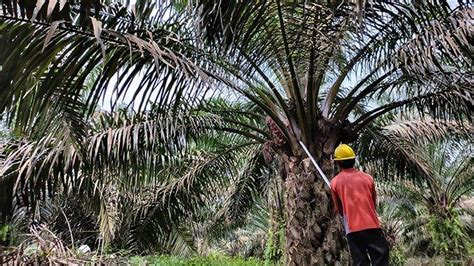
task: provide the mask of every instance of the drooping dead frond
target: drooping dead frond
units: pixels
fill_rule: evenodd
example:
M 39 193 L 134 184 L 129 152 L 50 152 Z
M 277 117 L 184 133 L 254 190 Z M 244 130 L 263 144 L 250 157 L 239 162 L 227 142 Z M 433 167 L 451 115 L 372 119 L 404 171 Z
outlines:
M 386 134 L 394 137 L 412 141 L 414 143 L 421 141 L 425 142 L 436 141 L 448 137 L 453 138 L 451 137 L 465 138 L 472 135 L 474 132 L 474 128 L 467 122 L 464 123 L 456 121 L 435 120 L 430 118 L 424 118 L 426 119 L 401 121 L 387 125 L 382 130 L 386 132 Z

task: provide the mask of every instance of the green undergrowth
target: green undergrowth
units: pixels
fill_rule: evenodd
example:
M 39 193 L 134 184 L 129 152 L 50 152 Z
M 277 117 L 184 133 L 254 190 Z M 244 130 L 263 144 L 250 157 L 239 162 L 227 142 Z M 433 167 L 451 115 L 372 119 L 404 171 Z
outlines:
M 220 254 L 212 254 L 208 256 L 199 256 L 188 258 L 182 258 L 163 255 L 141 256 L 136 256 L 129 258 L 128 263 L 130 265 L 149 265 L 194 266 L 202 266 L 200 265 L 212 266 L 279 266 L 284 264 L 276 264 L 272 262 L 251 258 L 228 257 Z M 393 265 L 405 265 L 409 266 L 422 265 L 443 265 L 456 266 L 473 265 L 472 257 L 465 260 L 446 260 L 442 257 L 437 257 L 435 258 L 406 258 L 401 262 L 393 263 Z
M 129 263 L 132 265 L 161 265 L 184 266 L 198 266 L 202 265 L 215 266 L 256 266 L 279 265 L 273 263 L 267 262 L 253 258 L 249 258 L 229 257 L 223 255 L 217 254 L 213 254 L 205 257 L 200 256 L 200 257 L 183 258 L 161 255 L 140 257 L 138 256 L 130 258 Z

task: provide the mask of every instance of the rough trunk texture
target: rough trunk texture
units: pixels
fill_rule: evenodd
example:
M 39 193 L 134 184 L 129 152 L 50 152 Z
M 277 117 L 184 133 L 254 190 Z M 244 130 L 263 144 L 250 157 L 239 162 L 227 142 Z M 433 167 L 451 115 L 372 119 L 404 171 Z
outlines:
M 315 170 L 308 160 L 302 161 L 294 157 L 291 157 L 286 160 L 287 177 L 284 184 L 285 190 L 286 239 L 286 259 L 288 265 L 335 265 L 340 264 L 345 265 L 349 263 L 349 255 L 347 250 L 343 232 L 343 228 L 340 220 L 333 209 L 331 197 L 329 190 L 321 179 L 315 175 Z M 321 166 L 326 173 L 332 169 L 332 164 L 329 158 L 322 161 Z

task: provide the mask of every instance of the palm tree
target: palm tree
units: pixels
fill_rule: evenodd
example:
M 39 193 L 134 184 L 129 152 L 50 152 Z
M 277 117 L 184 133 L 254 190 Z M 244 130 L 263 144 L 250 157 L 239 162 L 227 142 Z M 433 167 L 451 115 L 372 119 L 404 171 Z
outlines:
M 311 167 L 305 167 L 303 151 L 299 144 L 300 139 L 307 146 L 328 176 L 333 174 L 331 155 L 336 145 L 342 142 L 354 142 L 360 136 L 373 134 L 374 122 L 396 110 L 417 111 L 421 117 L 429 116 L 448 125 L 453 121 L 469 121 L 472 107 L 472 78 L 469 73 L 472 60 L 472 6 L 462 0 L 454 7 L 447 1 L 313 1 L 309 2 L 257 1 L 251 4 L 240 1 L 165 1 L 158 3 L 158 12 L 149 4 L 139 1 L 131 13 L 119 5 L 99 6 L 97 1 L 57 3 L 49 1 L 47 6 L 38 1 L 36 7 L 22 4 L 16 9 L 16 1 L 7 1 L 0 22 L 3 68 L 0 78 L 0 111 L 7 111 L 11 121 L 31 135 L 42 136 L 47 129 L 60 131 L 79 151 L 86 135 L 80 115 L 86 106 L 86 116 L 92 112 L 112 81 L 117 95 L 121 97 L 129 92 L 134 80 L 139 83 L 132 97 L 142 110 L 150 99 L 163 111 L 179 116 L 182 105 L 192 108 L 216 94 L 225 94 L 237 99 L 244 98 L 266 115 L 270 133 L 249 120 L 244 122 L 227 119 L 228 126 L 210 125 L 208 129 L 242 135 L 266 146 L 278 159 L 285 188 L 286 254 L 289 264 L 333 263 L 339 260 L 343 252 L 344 243 L 339 225 L 329 199 L 330 195 Z M 102 72 L 84 102 L 79 101 L 85 80 L 97 68 Z M 210 113 L 223 112 L 238 114 L 240 110 L 211 110 Z M 176 153 L 176 145 L 170 145 L 164 149 Z M 387 97 L 382 105 L 373 100 L 380 97 Z M 61 114 L 62 123 L 58 123 L 55 114 Z M 438 131 L 436 121 L 430 130 Z M 36 23 L 24 18 L 39 18 Z M 248 117 L 256 117 L 256 112 L 249 112 Z M 88 16 L 93 14 L 89 28 Z
M 187 114 L 182 114 L 176 118 L 153 110 L 139 115 L 123 109 L 113 113 L 97 112 L 87 126 L 87 134 L 79 149 L 55 130 L 40 139 L 24 139 L 22 144 L 1 152 L 7 152 L 7 159 L 2 170 L 2 186 L 12 182 L 16 184 L 6 195 L 16 198 L 20 205 L 33 206 L 39 200 L 48 200 L 63 194 L 70 195 L 65 202 L 81 199 L 81 203 L 74 207 L 67 206 L 73 216 L 78 206 L 94 214 L 99 226 L 100 237 L 107 245 L 112 244 L 117 248 L 124 247 L 136 252 L 159 250 L 164 253 L 177 254 L 176 245 L 181 254 L 192 254 L 192 245 L 184 246 L 187 227 L 195 223 L 201 223 L 218 209 L 225 217 L 233 220 L 232 224 L 240 225 L 242 218 L 252 207 L 253 194 L 257 191 L 263 195 L 268 188 L 269 171 L 255 141 L 235 134 L 213 134 L 208 128 L 227 126 L 222 117 L 204 112 L 202 108 Z M 216 100 L 205 108 L 215 108 L 219 106 L 225 111 L 231 107 Z M 206 226 L 208 231 L 221 223 L 221 219 L 213 218 Z M 229 194 L 229 203 L 221 196 L 221 203 L 215 199 L 224 193 Z M 228 185 L 235 182 L 235 187 L 228 191 Z M 236 121 L 244 119 L 234 115 Z
M 469 245 L 467 231 L 461 224 L 460 217 L 462 210 L 460 204 L 464 196 L 471 197 L 474 190 L 473 181 L 474 183 L 472 148 L 463 141 L 456 142 L 452 141 L 436 142 L 424 146 L 414 145 L 417 150 L 419 164 L 423 164 L 426 171 L 416 173 L 408 177 L 404 182 L 390 183 L 384 186 L 385 196 L 398 211 L 394 216 L 398 218 L 399 233 L 402 233 L 414 255 L 426 255 L 432 257 L 438 255 L 444 255 L 450 258 L 460 258 L 467 255 Z

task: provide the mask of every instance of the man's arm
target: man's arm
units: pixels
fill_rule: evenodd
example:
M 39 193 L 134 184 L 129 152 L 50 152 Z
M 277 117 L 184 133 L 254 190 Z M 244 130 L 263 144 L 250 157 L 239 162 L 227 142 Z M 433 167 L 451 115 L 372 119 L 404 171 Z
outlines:
M 334 205 L 337 211 L 340 215 L 343 215 L 343 210 L 342 203 L 340 199 L 337 194 L 337 193 L 334 189 L 334 187 L 332 183 L 331 185 L 331 192 Z
M 377 200 L 376 202 L 377 197 L 376 192 L 375 183 L 372 177 L 372 196 L 375 208 L 377 205 Z

